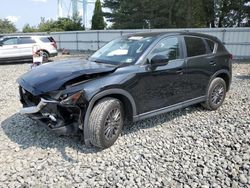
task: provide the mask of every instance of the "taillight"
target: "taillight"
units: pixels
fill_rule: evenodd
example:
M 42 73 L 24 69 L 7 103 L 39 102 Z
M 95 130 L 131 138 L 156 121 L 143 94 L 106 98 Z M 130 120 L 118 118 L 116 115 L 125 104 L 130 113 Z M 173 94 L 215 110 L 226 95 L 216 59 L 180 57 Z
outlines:
M 57 45 L 56 42 L 53 42 L 51 45 L 55 48 L 57 49 Z

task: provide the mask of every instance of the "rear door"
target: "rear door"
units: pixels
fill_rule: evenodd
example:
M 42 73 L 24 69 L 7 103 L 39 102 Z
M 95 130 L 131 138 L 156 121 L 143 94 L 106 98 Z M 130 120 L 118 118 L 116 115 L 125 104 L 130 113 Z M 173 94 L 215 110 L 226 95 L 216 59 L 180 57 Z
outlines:
M 206 90 L 209 83 L 210 77 L 214 74 L 215 70 L 216 62 L 214 50 L 214 47 L 212 50 L 212 45 L 216 45 L 214 43 L 210 43 L 210 48 L 207 41 L 210 41 L 203 38 L 194 36 L 184 36 L 184 42 L 186 46 L 186 52 L 187 72 L 187 76 L 188 80 L 187 91 L 186 96 L 187 94 L 187 99 L 191 99 L 203 96 L 207 95 L 206 94 Z
M 17 37 L 8 37 L 10 38 L 6 38 L 1 41 L 0 50 L 0 57 L 1 59 L 5 59 L 14 58 L 19 56 L 17 43 Z
M 18 49 L 20 56 L 25 57 L 31 57 L 32 55 L 32 47 L 37 43 L 30 37 L 20 37 L 18 41 Z

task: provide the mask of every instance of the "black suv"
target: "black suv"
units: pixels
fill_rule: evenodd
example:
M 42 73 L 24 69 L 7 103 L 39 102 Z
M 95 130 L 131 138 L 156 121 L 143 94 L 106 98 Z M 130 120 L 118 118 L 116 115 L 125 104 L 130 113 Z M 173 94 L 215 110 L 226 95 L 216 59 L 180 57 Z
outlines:
M 110 147 L 117 139 L 124 125 L 128 122 L 141 120 L 159 114 L 186 107 L 200 102 L 206 109 L 215 110 L 221 106 L 230 87 L 232 71 L 231 60 L 232 56 L 217 38 L 209 35 L 185 32 L 175 33 L 159 32 L 161 33 L 139 33 L 121 37 L 112 41 L 93 54 L 88 60 L 76 59 L 57 62 L 42 65 L 21 76 L 18 80 L 19 85 L 20 99 L 24 107 L 19 111 L 46 125 L 57 133 L 67 135 L 81 132 L 84 136 L 85 145 L 103 148 Z

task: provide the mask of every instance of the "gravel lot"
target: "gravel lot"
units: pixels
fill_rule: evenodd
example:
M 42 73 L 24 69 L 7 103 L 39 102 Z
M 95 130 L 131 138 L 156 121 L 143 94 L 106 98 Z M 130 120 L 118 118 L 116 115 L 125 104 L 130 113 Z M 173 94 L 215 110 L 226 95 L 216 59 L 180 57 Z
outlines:
M 224 105 L 217 111 L 212 112 L 203 110 L 199 105 L 176 111 L 135 123 L 132 128 L 126 128 L 123 134 L 111 148 L 101 151 L 86 149 L 80 137 L 60 137 L 40 126 L 28 118 L 17 113 L 21 106 L 17 98 L 17 85 L 15 81 L 20 75 L 29 69 L 30 64 L 8 65 L 0 65 L 0 120 L 1 124 L 0 133 L 0 162 L 1 166 L 0 179 L 0 187 L 120 187 L 201 187 L 205 188 L 212 187 L 250 187 L 250 66 L 250 62 L 242 62 L 233 64 L 234 75 L 231 89 L 226 98 Z

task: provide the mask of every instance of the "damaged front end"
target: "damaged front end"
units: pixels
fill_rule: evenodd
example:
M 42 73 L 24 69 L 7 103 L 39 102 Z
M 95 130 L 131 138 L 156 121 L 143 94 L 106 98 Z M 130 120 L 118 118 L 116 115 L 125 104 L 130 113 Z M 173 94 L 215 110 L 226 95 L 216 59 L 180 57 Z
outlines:
M 73 60 L 69 60 L 50 63 L 42 65 L 22 75 L 17 81 L 20 87 L 19 89 L 20 97 L 23 107 L 20 111 L 20 113 L 25 114 L 31 118 L 44 124 L 48 125 L 49 128 L 62 135 L 76 134 L 81 129 L 83 129 L 83 123 L 87 106 L 89 101 L 86 100 L 87 94 L 84 88 L 86 83 L 97 79 L 113 72 L 117 69 L 116 65 L 98 63 L 80 59 L 75 59 Z
M 87 108 L 85 104 L 88 102 L 84 98 L 84 92 L 80 91 L 70 95 L 66 94 L 60 96 L 60 92 L 57 93 L 58 99 L 52 99 L 46 95 L 35 96 L 20 86 L 19 90 L 20 96 L 20 100 L 23 104 L 23 108 L 20 111 L 21 114 L 24 114 L 33 119 L 45 125 L 53 131 L 60 135 L 73 135 L 79 133 L 79 127 L 82 127 L 84 114 Z

